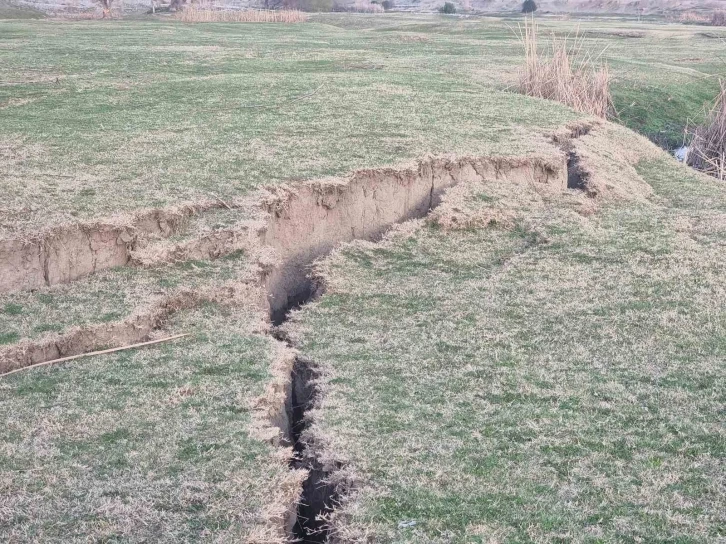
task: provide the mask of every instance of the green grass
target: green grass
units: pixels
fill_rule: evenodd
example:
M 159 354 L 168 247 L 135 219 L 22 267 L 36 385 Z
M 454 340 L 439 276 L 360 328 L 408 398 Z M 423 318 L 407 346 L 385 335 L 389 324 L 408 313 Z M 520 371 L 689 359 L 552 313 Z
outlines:
M 187 261 L 176 264 L 145 269 L 124 267 L 103 271 L 80 281 L 32 291 L 0 294 L 0 304 L 4 309 L 0 313 L 0 331 L 14 339 L 36 339 L 49 332 L 60 333 L 72 327 L 114 322 L 130 316 L 134 311 L 153 304 L 181 289 L 193 290 L 214 286 L 220 286 L 226 282 L 241 281 L 249 277 L 248 262 L 244 255 L 238 254 L 212 261 Z
M 536 195 L 509 200 L 521 221 L 520 227 L 445 231 L 430 224 L 377 247 L 353 244 L 325 263 L 330 292 L 295 318 L 303 353 L 319 364 L 325 377 L 324 398 L 316 414 L 317 432 L 326 437 L 327 455 L 337 455 L 355 476 L 357 486 L 340 526 L 346 535 L 369 533 L 375 542 L 715 542 L 724 537 L 724 491 L 721 475 L 726 446 L 721 419 L 726 385 L 726 301 L 723 290 L 726 263 L 720 250 L 725 240 L 726 191 L 661 159 L 641 164 L 638 170 L 656 191 L 652 202 L 609 205 L 585 220 L 572 213 L 569 198 L 533 207 Z M 493 204 L 475 188 L 451 205 L 458 209 L 485 209 Z
M 213 538 L 219 542 L 244 542 L 265 525 L 275 491 L 290 473 L 285 463 L 272 457 L 273 447 L 250 437 L 251 403 L 269 379 L 270 339 L 249 332 L 250 316 L 244 312 L 210 306 L 177 316 L 167 331 L 191 333 L 191 337 L 150 348 L 91 358 L 5 378 L 0 383 L 0 413 L 4 422 L 0 434 L 0 489 L 5 498 L 0 526 L 3 540 L 55 542 L 120 541 L 197 542 Z
M 448 231 L 434 221 L 380 246 L 353 245 L 329 261 L 331 288 L 325 297 L 299 314 L 301 349 L 324 367 L 329 385 L 316 422 L 360 479 L 345 531 L 376 534 L 377 542 L 706 542 L 723 538 L 723 431 L 720 425 L 724 394 L 724 190 L 661 159 L 637 166 L 657 194 L 650 199 L 610 204 L 590 217 L 576 212 L 590 201 L 573 193 L 548 201 L 524 188 L 479 186 L 457 196 L 459 209 L 476 214 L 493 207 L 513 213 L 495 226 Z M 579 117 L 559 104 L 528 99 L 511 91 L 522 56 L 510 19 L 466 19 L 402 15 L 387 16 L 322 15 L 303 25 L 179 24 L 169 20 L 107 21 L 1 21 L 0 237 L 25 236 L 57 224 L 204 198 L 232 201 L 265 185 L 344 174 L 356 168 L 396 164 L 431 153 L 522 155 L 543 152 L 544 134 Z M 10 541 L 245 541 L 261 535 L 289 475 L 281 456 L 250 436 L 250 408 L 268 380 L 274 344 L 250 309 L 227 310 L 210 306 L 177 315 L 161 332 L 192 332 L 192 339 L 22 373 L 0 381 L 0 454 L 0 537 Z M 583 19 L 584 45 L 608 59 L 616 76 L 614 94 L 621 122 L 670 147 L 714 91 L 721 44 L 695 27 L 619 20 Z M 0 296 L 0 342 L 3 346 L 84 325 L 114 322 L 177 288 L 199 289 L 241 277 L 246 256 L 238 254 L 215 261 L 106 271 L 69 285 Z M 245 208 L 203 214 L 171 242 L 246 220 Z M 605 145 L 598 164 L 606 181 L 625 186 L 630 170 L 617 170 L 623 151 Z M 571 33 L 574 22 L 547 20 L 542 32 Z
M 488 152 L 494 147 L 515 147 L 514 126 L 551 126 L 569 117 L 561 107 L 539 107 L 506 91 L 514 82 L 522 55 L 513 21 L 494 19 L 459 19 L 407 15 L 378 17 L 329 15 L 302 25 L 179 24 L 169 21 L 0 21 L 0 46 L 3 50 L 0 96 L 4 120 L 0 135 L 2 190 L 6 200 L 0 234 L 34 231 L 46 225 L 206 197 L 235 198 L 261 185 L 344 173 L 358 167 L 385 165 L 431 152 Z M 542 33 L 572 34 L 580 26 L 586 48 L 610 61 L 616 73 L 615 98 L 622 122 L 670 146 L 679 141 L 686 119 L 698 120 L 702 109 L 716 89 L 714 74 L 723 73 L 719 40 L 704 37 L 697 26 L 586 20 L 579 23 L 543 21 Z M 617 32 L 632 32 L 636 27 L 644 38 L 621 38 Z

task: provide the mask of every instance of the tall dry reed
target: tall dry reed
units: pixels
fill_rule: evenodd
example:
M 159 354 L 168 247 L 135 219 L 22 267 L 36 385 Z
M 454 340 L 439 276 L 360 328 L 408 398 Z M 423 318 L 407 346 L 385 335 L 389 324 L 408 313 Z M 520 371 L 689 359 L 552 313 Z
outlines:
M 558 39 L 553 35 L 550 46 L 542 50 L 538 41 L 538 28 L 533 18 L 527 18 L 520 32 L 526 55 L 525 64 L 520 74 L 519 91 L 526 95 L 558 101 L 567 105 L 578 111 L 604 118 L 615 113 L 610 91 L 611 75 L 607 65 L 600 64 L 584 51 L 580 37 Z
M 297 23 L 306 21 L 308 16 L 307 14 L 298 10 L 232 10 L 219 8 L 209 5 L 188 5 L 175 16 L 183 22 L 242 22 L 265 23 Z
M 707 24 L 711 22 L 711 18 L 705 14 L 693 11 L 688 11 L 680 13 L 676 17 L 672 19 L 678 22 L 690 24 Z
M 721 90 L 705 123 L 695 129 L 692 133 L 692 138 L 688 158 L 688 163 L 699 170 L 714 176 L 722 181 L 726 181 L 726 81 L 721 81 Z

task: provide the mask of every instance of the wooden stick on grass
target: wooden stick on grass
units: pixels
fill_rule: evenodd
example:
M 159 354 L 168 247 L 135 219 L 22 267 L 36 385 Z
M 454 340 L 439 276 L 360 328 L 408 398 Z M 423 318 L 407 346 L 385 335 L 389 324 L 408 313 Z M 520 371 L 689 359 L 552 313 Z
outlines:
M 119 351 L 132 349 L 151 345 L 169 341 L 188 336 L 191 334 L 189 333 L 185 333 L 164 338 L 125 346 L 90 352 L 65 357 L 39 363 L 15 369 L 5 373 L 0 374 L 0 378 L 25 370 L 42 366 L 45 366 L 57 363 L 64 362 L 85 357 L 110 353 Z

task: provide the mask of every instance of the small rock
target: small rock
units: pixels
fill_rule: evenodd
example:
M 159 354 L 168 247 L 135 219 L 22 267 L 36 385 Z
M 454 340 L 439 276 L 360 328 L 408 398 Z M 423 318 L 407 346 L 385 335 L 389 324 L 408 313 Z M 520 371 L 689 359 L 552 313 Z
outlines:
M 680 162 L 686 162 L 688 158 L 688 156 L 690 149 L 688 146 L 682 146 L 674 151 L 674 155 L 676 159 Z

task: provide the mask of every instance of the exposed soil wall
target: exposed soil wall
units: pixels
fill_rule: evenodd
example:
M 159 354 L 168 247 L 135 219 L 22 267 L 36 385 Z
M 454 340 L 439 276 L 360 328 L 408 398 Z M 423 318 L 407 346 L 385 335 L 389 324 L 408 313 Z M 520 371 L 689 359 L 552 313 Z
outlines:
M 0 373 L 57 358 L 144 341 L 173 311 L 216 298 L 227 289 L 252 289 L 258 294 L 244 298 L 268 308 L 273 323 L 281 322 L 290 307 L 303 302 L 314 294 L 315 286 L 308 276 L 314 260 L 328 253 L 338 244 L 356 239 L 375 240 L 393 225 L 412 218 L 423 217 L 438 204 L 444 190 L 457 184 L 486 179 L 503 179 L 516 183 L 533 183 L 559 192 L 567 187 L 567 166 L 564 154 L 530 158 L 427 158 L 410 167 L 361 170 L 346 179 L 312 182 L 270 189 L 260 203 L 267 218 L 249 220 L 248 224 L 159 248 L 136 249 L 142 236 L 168 237 L 178 231 L 188 215 L 221 206 L 215 202 L 166 210 L 157 210 L 137 215 L 130 224 L 109 224 L 77 225 L 55 230 L 36 240 L 0 240 L 0 291 L 40 288 L 74 280 L 93 272 L 114 266 L 149 265 L 196 258 L 209 259 L 240 249 L 250 250 L 252 259 L 257 261 L 259 277 L 255 284 L 237 281 L 231 287 L 212 289 L 205 293 L 178 292 L 122 321 L 79 328 L 37 341 L 25 341 L 0 348 Z
M 543 185 L 555 190 L 567 188 L 567 166 L 563 156 L 560 161 L 542 157 L 529 159 L 515 158 L 433 158 L 422 160 L 415 166 L 399 169 L 390 168 L 358 171 L 348 181 L 312 182 L 292 188 L 280 188 L 271 193 L 264 205 L 270 216 L 262 244 L 276 249 L 280 262 L 267 278 L 266 287 L 273 322 L 280 322 L 285 311 L 311 295 L 314 289 L 308 275 L 310 263 L 328 253 L 338 244 L 356 239 L 376 240 L 395 223 L 424 216 L 437 205 L 444 190 L 456 184 L 487 179 L 505 179 L 515 183 L 531 183 Z
M 130 218 L 120 218 L 114 221 L 81 223 L 59 227 L 33 237 L 0 240 L 0 293 L 34 289 L 69 282 L 100 270 L 128 264 L 133 252 L 144 238 L 155 237 L 166 238 L 177 232 L 190 215 L 223 205 L 217 202 L 203 202 L 192 205 L 187 205 L 161 210 L 152 210 L 139 213 Z

